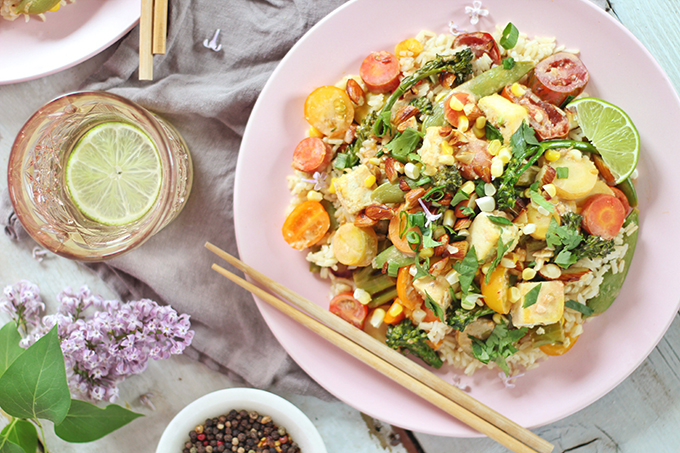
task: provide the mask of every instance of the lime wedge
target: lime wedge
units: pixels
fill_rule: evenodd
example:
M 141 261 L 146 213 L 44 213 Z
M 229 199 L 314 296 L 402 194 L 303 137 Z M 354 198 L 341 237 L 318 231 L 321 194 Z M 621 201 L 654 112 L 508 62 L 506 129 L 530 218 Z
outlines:
M 65 173 L 66 185 L 73 201 L 77 207 L 86 217 L 105 225 L 123 225 L 139 219 L 154 205 L 160 190 L 162 174 L 160 158 L 153 142 L 144 132 L 132 125 L 120 122 L 106 122 L 92 128 L 77 142 L 68 159 Z
M 590 97 L 575 100 L 568 104 L 567 108 L 576 113 L 576 120 L 586 138 L 590 140 L 600 154 L 604 162 L 611 171 L 618 184 L 625 180 L 634 170 L 638 161 L 640 149 L 640 139 L 639 134 L 633 123 L 626 113 L 618 107 L 601 99 Z

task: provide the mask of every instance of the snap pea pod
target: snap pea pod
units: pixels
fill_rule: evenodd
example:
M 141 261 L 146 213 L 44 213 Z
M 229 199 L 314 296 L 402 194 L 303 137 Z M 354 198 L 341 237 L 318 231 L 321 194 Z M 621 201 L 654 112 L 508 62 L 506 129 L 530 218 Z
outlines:
M 625 263 L 624 270 L 615 274 L 610 269 L 604 274 L 602 282 L 600 286 L 598 295 L 592 298 L 587 301 L 587 306 L 593 310 L 595 315 L 602 313 L 609 308 L 619 294 L 631 264 L 638 236 L 638 229 L 624 239 L 624 243 L 629 246 L 624 257 Z M 639 226 L 639 209 L 633 209 L 626 219 L 623 228 L 633 223 Z
M 439 127 L 444 126 L 445 122 L 445 117 L 443 100 L 433 104 L 433 110 L 431 114 L 426 116 L 423 122 L 421 131 L 426 132 L 429 127 Z
M 455 88 L 454 91 L 461 91 L 469 93 L 478 98 L 491 95 L 498 92 L 507 85 L 518 81 L 534 67 L 534 63 L 527 61 L 520 61 L 515 63 L 512 68 L 506 69 L 501 65 L 494 67 L 462 84 Z
M 405 192 L 400 189 L 398 183 L 393 183 L 387 182 L 377 187 L 372 193 L 370 198 L 378 203 L 399 203 L 404 201 Z
M 617 185 L 616 187 L 623 192 L 627 199 L 631 207 L 638 207 L 638 199 L 637 195 L 636 190 L 630 178 L 626 178 L 623 182 Z

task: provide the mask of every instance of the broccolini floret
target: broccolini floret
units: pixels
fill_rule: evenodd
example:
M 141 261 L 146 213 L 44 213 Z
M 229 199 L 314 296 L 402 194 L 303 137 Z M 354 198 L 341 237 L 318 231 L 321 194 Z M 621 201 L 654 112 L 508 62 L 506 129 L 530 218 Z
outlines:
M 572 252 L 576 255 L 577 261 L 582 258 L 586 258 L 605 257 L 614 250 L 614 240 L 608 240 L 599 236 L 587 235 L 577 249 Z
M 433 111 L 433 104 L 428 98 L 424 97 L 418 97 L 420 98 L 415 98 L 411 100 L 409 104 L 417 108 L 420 113 L 427 115 L 431 115 Z
M 386 337 L 386 344 L 391 348 L 403 353 L 407 352 L 418 357 L 431 366 L 435 368 L 439 368 L 444 364 L 436 352 L 427 342 L 427 333 L 413 324 L 410 320 L 406 319 L 396 325 L 388 327 Z
M 469 310 L 462 309 L 459 305 L 455 307 L 453 303 L 447 310 L 446 319 L 446 323 L 455 330 L 462 331 L 470 324 L 477 319 L 481 317 L 493 314 L 495 311 L 485 306 L 480 306 L 476 305 L 473 309 Z
M 453 194 L 457 192 L 463 184 L 464 180 L 456 166 L 450 166 L 446 165 L 441 167 L 437 173 L 433 177 L 433 185 L 436 187 L 442 187 L 444 191 Z

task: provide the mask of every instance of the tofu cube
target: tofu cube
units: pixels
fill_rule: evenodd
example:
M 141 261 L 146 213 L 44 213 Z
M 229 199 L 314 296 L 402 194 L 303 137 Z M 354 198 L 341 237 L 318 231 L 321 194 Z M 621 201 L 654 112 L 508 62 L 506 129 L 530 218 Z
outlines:
M 499 129 L 504 139 L 504 143 L 509 143 L 511 137 L 520 126 L 524 120 L 528 120 L 528 111 L 522 106 L 513 103 L 507 99 L 497 94 L 493 94 L 482 98 L 478 102 L 478 106 L 490 122 Z
M 498 239 L 501 238 L 504 244 L 511 243 L 505 253 L 511 252 L 517 245 L 519 238 L 519 228 L 515 225 L 503 225 L 497 224 L 490 220 L 488 213 L 481 212 L 474 219 L 469 229 L 469 235 L 468 240 L 470 247 L 474 246 L 478 260 L 483 262 L 496 257 L 496 251 L 498 244 Z M 504 214 L 495 212 L 492 215 L 501 216 Z
M 366 165 L 361 164 L 353 169 L 349 172 L 339 177 L 335 180 L 334 185 L 338 199 L 342 205 L 349 214 L 356 214 L 364 208 L 373 203 L 371 196 L 373 190 L 366 187 L 365 182 L 368 177 L 373 175 Z
M 429 127 L 423 140 L 423 144 L 418 152 L 421 158 L 422 163 L 428 167 L 437 168 L 441 165 L 438 158 L 443 155 L 442 143 L 444 138 L 440 136 L 439 132 L 442 128 L 438 127 Z
M 545 281 L 543 282 L 527 282 L 518 284 L 521 296 L 518 302 L 514 304 L 511 310 L 512 320 L 513 324 L 518 327 L 552 324 L 561 320 L 564 309 L 564 284 L 560 281 Z M 523 307 L 526 295 L 534 288 L 539 285 L 541 285 L 536 303 L 526 308 Z

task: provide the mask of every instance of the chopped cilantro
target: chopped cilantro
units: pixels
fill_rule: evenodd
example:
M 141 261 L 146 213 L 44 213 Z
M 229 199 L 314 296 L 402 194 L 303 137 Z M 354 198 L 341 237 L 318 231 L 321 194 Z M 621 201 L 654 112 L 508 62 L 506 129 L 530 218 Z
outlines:
M 514 58 L 510 57 L 508 57 L 502 60 L 502 64 L 504 69 L 508 70 L 513 68 L 515 64 L 515 62 Z
M 538 191 L 538 182 L 534 182 L 530 187 L 530 197 L 533 202 L 539 206 L 544 208 L 550 213 L 555 211 L 554 205 L 547 201 Z
M 427 292 L 425 292 L 426 296 L 424 302 L 427 308 L 429 308 L 440 320 L 444 321 L 444 313 L 441 307 Z
M 509 248 L 510 244 L 514 241 L 510 240 L 507 244 L 504 244 L 501 237 L 499 237 L 497 245 L 496 254 L 496 258 L 492 261 L 485 277 L 485 284 L 488 284 L 490 277 L 492 273 L 497 267 L 502 259 L 502 258 Z
M 508 219 L 504 217 L 490 215 L 486 217 L 494 223 L 502 225 L 512 225 L 512 222 Z
M 586 305 L 573 300 L 567 300 L 564 305 L 566 307 L 579 312 L 582 314 L 584 318 L 591 316 L 595 311 Z
M 567 179 L 569 175 L 569 168 L 567 167 L 557 167 L 556 170 L 556 178 L 559 179 Z
M 522 306 L 523 308 L 527 308 L 533 305 L 538 301 L 538 297 L 543 283 L 539 283 L 526 294 L 524 298 L 524 302 Z
M 454 196 L 450 203 L 451 206 L 455 206 L 462 201 L 467 200 L 468 200 L 470 196 L 465 192 L 464 191 L 459 189 Z
M 503 142 L 503 137 L 499 129 L 494 126 L 494 125 L 487 121 L 485 127 L 485 129 L 486 137 L 488 141 L 494 140 L 498 140 L 502 142 Z
M 461 288 L 464 294 L 467 294 L 473 281 L 479 266 L 476 253 L 474 246 L 471 246 L 464 258 L 453 266 L 455 270 L 459 273 L 459 280 Z
M 484 341 L 472 336 L 468 337 L 472 340 L 472 349 L 474 357 L 486 365 L 492 360 L 509 376 L 509 368 L 505 359 L 517 352 L 517 348 L 513 344 L 526 335 L 528 328 L 524 327 L 520 329 L 508 329 L 507 324 L 502 323 L 495 326 L 490 336 Z

